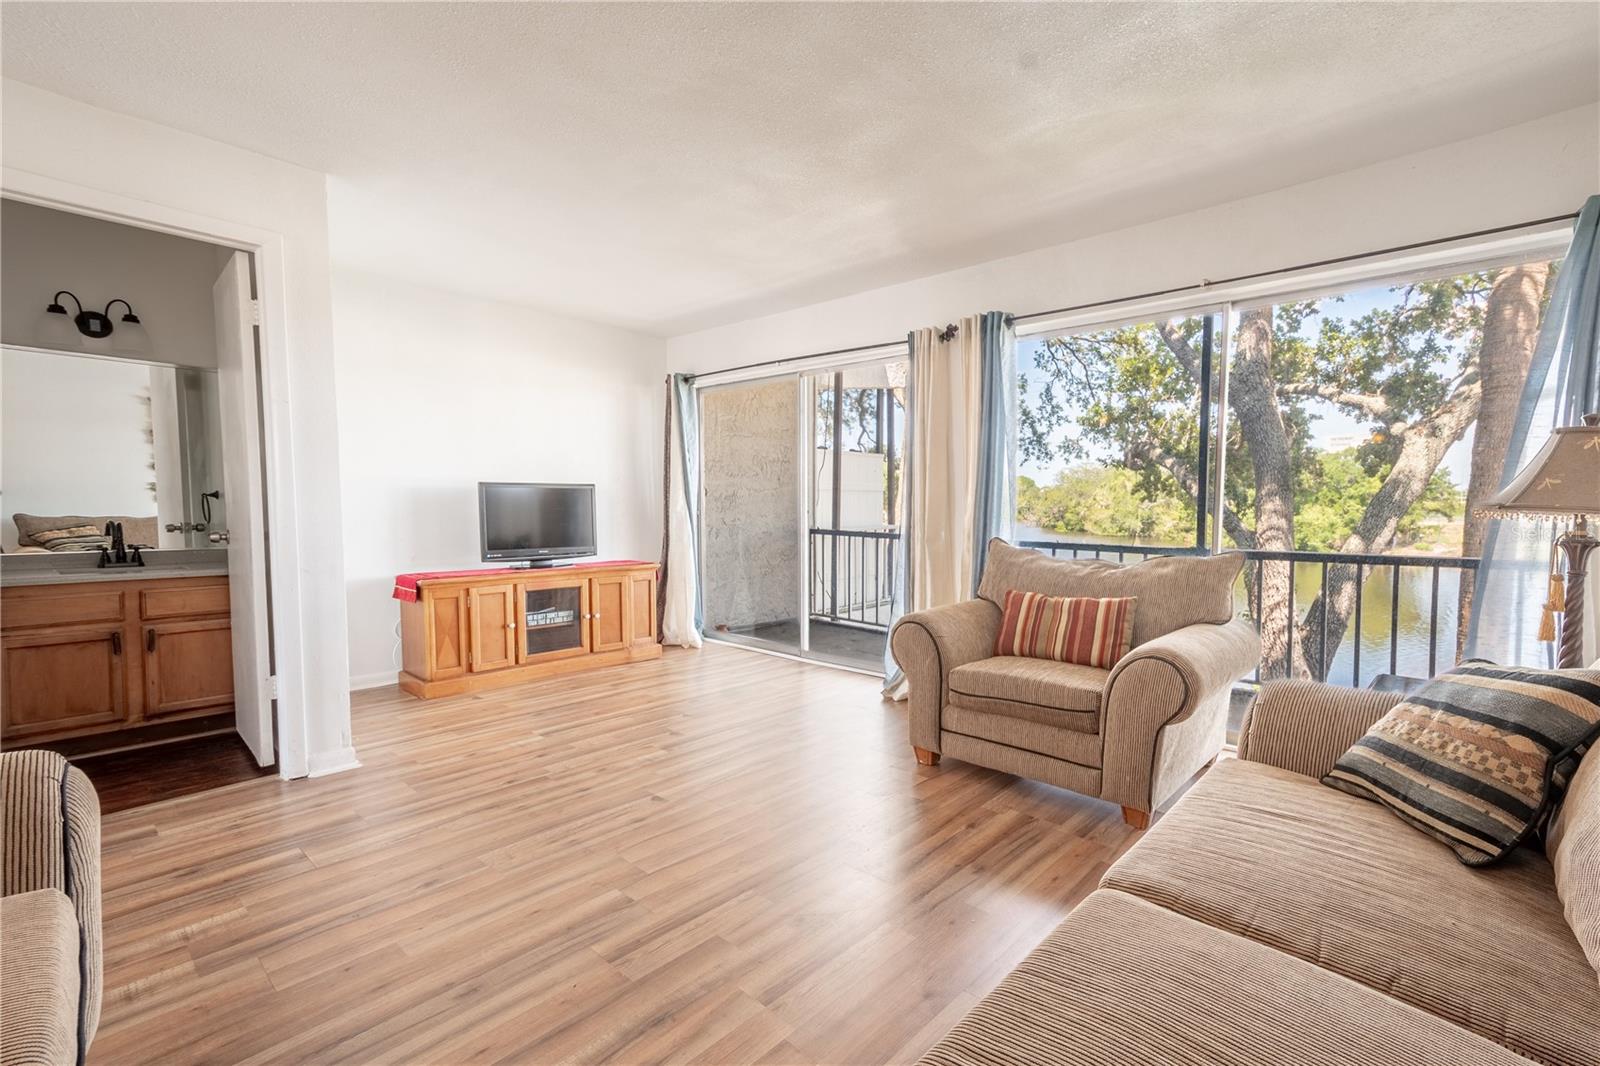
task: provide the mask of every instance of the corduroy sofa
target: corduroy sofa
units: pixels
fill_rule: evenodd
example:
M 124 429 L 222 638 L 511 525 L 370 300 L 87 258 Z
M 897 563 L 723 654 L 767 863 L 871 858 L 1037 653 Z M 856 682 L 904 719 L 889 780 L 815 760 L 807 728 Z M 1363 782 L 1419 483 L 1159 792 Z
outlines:
M 101 986 L 100 814 L 97 795 L 85 775 L 54 753 L 37 749 L 0 754 L 0 817 L 5 835 L 0 905 L 0 1064 L 37 1066 L 82 1063 L 99 1021 Z
M 1160 557 L 1126 566 L 1103 560 L 1061 560 L 992 539 L 976 599 L 905 615 L 890 635 L 892 653 L 909 681 L 910 740 L 920 762 L 932 765 L 943 755 L 1040 781 L 1119 804 L 1128 823 L 1143 829 L 1152 813 L 1223 749 L 1232 685 L 1255 670 L 1261 649 L 1253 624 L 1234 617 L 1232 587 L 1244 563 L 1242 554 Z M 1108 670 L 1045 659 L 994 655 L 1008 589 L 1055 596 L 1136 597 L 1129 653 Z
M 1336 759 L 1401 697 L 1290 680 L 1267 685 L 1245 720 L 1237 759 L 1218 762 L 1102 879 L 1100 887 L 924 1058 L 930 1066 L 1025 1063 L 1071 1066 L 1124 1063 L 1490 1066 L 1531 1061 L 1566 1066 L 1600 1064 L 1600 756 L 1581 763 L 1543 851 L 1525 847 L 1499 866 L 1471 868 L 1381 807 L 1320 784 Z

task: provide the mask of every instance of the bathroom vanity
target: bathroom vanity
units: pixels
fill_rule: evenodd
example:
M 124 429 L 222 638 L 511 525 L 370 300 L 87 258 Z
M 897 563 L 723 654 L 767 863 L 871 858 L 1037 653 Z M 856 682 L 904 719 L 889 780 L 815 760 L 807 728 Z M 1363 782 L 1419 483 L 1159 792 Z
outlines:
M 0 742 L 9 747 L 129 729 L 147 724 L 218 714 L 232 709 L 234 688 L 228 578 L 222 562 L 106 571 L 84 566 L 61 569 L 5 567 L 0 572 Z

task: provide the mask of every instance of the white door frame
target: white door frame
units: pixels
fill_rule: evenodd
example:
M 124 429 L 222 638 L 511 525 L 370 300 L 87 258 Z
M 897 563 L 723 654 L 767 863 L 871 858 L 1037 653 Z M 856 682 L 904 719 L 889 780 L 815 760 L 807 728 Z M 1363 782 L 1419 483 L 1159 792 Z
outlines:
M 0 169 L 0 195 L 18 201 L 235 248 L 253 255 L 257 300 L 261 310 L 258 337 L 263 424 L 273 667 L 276 684 L 277 757 L 280 776 L 285 779 L 308 776 L 308 703 L 305 686 L 302 599 L 291 424 L 284 240 L 282 233 L 133 198 L 5 166 Z

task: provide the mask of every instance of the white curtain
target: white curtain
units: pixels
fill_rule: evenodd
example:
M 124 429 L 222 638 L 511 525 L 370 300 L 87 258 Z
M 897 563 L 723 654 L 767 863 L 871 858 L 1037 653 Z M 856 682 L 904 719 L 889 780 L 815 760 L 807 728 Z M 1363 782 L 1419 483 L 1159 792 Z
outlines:
M 698 408 L 688 377 L 675 374 L 670 383 L 669 432 L 664 460 L 667 467 L 666 546 L 664 562 L 664 591 L 661 630 L 663 643 L 694 649 L 702 646 L 697 549 L 696 509 L 698 498 Z
M 934 327 L 910 332 L 910 426 L 906 457 L 908 487 L 905 526 L 902 532 L 906 579 L 904 611 L 915 611 L 957 602 L 970 597 L 976 576 L 975 529 L 981 424 L 982 363 L 981 315 L 962 318 L 953 337 L 941 339 L 945 331 Z M 897 670 L 887 678 L 884 695 L 897 700 L 905 699 L 909 686 Z

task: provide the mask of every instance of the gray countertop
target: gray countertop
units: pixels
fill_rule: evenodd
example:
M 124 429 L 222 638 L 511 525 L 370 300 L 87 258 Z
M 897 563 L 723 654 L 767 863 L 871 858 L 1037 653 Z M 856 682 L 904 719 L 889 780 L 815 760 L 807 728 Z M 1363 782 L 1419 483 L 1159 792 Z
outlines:
M 93 553 L 71 553 L 70 558 L 40 554 L 0 555 L 0 587 L 10 587 L 223 576 L 227 575 L 226 551 L 195 551 L 147 552 L 145 567 L 104 569 L 96 568 L 97 555 Z

